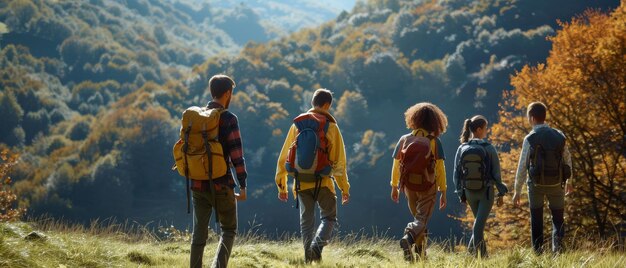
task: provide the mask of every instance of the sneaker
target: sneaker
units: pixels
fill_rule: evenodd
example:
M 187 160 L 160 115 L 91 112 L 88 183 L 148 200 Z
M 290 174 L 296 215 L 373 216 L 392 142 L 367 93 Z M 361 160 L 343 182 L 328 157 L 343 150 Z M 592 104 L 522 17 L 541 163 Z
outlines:
M 405 261 L 409 262 L 413 262 L 414 261 L 414 257 L 411 249 L 414 243 L 412 236 L 408 234 L 405 234 L 400 241 L 400 247 L 402 248 L 404 256 Z

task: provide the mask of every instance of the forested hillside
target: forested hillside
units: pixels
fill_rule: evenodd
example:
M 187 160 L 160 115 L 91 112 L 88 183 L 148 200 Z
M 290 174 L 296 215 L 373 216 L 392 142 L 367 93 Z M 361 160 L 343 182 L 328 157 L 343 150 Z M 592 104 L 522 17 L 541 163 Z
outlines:
M 253 225 L 269 233 L 297 230 L 297 212 L 276 199 L 274 180 L 275 161 L 292 117 L 307 108 L 313 90 L 321 86 L 335 91 L 334 112 L 347 144 L 352 198 L 350 205 L 340 207 L 339 218 L 343 230 L 370 231 L 372 226 L 398 234 L 409 217 L 404 204 L 396 205 L 389 200 L 390 155 L 397 138 L 406 132 L 402 113 L 408 106 L 419 101 L 430 101 L 441 106 L 451 121 L 450 130 L 442 137 L 450 175 L 462 119 L 480 112 L 495 121 L 503 90 L 509 89 L 509 76 L 526 65 L 544 62 L 552 45 L 545 37 L 553 35 L 558 28 L 557 20 L 565 21 L 589 8 L 613 9 L 620 1 L 517 1 L 513 0 L 437 1 L 372 0 L 358 3 L 355 8 L 316 28 L 306 29 L 268 43 L 248 43 L 237 55 L 229 55 L 242 40 L 228 34 L 228 23 L 241 20 L 229 16 L 205 18 L 198 7 L 188 9 L 163 1 L 66 1 L 18 0 L 0 3 L 0 46 L 0 121 L 0 142 L 22 154 L 14 175 L 16 190 L 31 214 L 49 213 L 54 216 L 82 221 L 113 216 L 142 222 L 167 221 L 182 226 L 190 225 L 190 217 L 185 215 L 183 179 L 168 169 L 172 166 L 171 148 L 177 137 L 179 116 L 186 106 L 206 104 L 210 97 L 206 89 L 209 76 L 218 73 L 232 75 L 238 83 L 230 109 L 239 116 L 249 171 L 249 200 L 239 204 L 241 227 Z M 450 189 L 450 208 L 444 213 L 436 212 L 431 233 L 441 236 L 459 232 L 459 224 L 446 216 L 461 211 Z M 246 28 L 263 27 L 257 21 Z

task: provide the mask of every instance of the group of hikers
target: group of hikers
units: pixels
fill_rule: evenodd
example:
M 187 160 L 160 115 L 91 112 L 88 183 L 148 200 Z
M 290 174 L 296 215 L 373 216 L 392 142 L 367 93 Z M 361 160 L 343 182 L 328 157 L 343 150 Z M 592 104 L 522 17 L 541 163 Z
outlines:
M 215 75 L 209 81 L 209 88 L 212 99 L 206 107 L 191 107 L 183 113 L 181 138 L 174 148 L 175 167 L 181 175 L 187 178 L 188 207 L 190 189 L 193 202 L 193 231 L 190 254 L 190 267 L 201 267 L 208 233 L 210 219 L 213 211 L 221 229 L 221 236 L 212 267 L 227 267 L 237 228 L 237 201 L 246 200 L 246 170 L 237 116 L 228 109 L 236 83 L 226 75 Z M 341 190 L 342 204 L 346 204 L 350 198 L 345 147 L 337 121 L 330 113 L 333 102 L 332 91 L 319 89 L 314 92 L 311 103 L 311 109 L 295 118 L 289 130 L 277 162 L 275 181 L 278 189 L 278 200 L 288 202 L 288 176 L 294 179 L 292 192 L 300 213 L 300 226 L 306 264 L 321 261 L 323 249 L 330 241 L 337 223 L 337 200 L 335 185 Z M 439 209 L 444 210 L 447 206 L 445 156 L 440 137 L 447 130 L 447 117 L 438 106 L 423 101 L 408 108 L 405 113 L 406 126 L 411 132 L 400 137 L 394 151 L 391 178 L 391 199 L 398 204 L 400 192 L 404 192 L 413 220 L 408 223 L 399 242 L 405 258 L 409 262 L 425 258 L 425 246 L 427 225 L 435 207 L 437 191 L 440 197 Z M 543 198 L 547 198 L 552 217 L 552 251 L 557 253 L 563 250 L 562 241 L 564 234 L 564 196 L 573 190 L 567 180 L 571 175 L 571 159 L 563 133 L 545 124 L 547 108 L 543 103 L 533 102 L 527 108 L 527 118 L 533 129 L 524 139 L 514 186 L 513 204 L 518 207 L 524 181 L 528 186 L 532 247 L 540 255 L 543 249 Z M 465 121 L 455 158 L 453 179 L 456 193 L 462 203 L 468 204 L 475 218 L 468 250 L 472 255 L 487 257 L 484 229 L 494 202 L 500 207 L 509 189 L 502 182 L 497 149 L 485 139 L 490 130 L 485 116 L 477 115 Z M 320 210 L 321 222 L 315 231 L 315 206 Z M 234 167 L 240 193 L 235 193 L 236 182 L 229 166 Z

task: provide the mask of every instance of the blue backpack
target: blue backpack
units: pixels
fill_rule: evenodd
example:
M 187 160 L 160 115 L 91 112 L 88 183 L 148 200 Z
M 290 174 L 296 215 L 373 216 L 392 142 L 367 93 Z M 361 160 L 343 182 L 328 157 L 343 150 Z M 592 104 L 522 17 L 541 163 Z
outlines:
M 288 172 L 295 179 L 296 185 L 296 191 L 300 191 L 300 182 L 315 182 L 314 199 L 316 199 L 320 189 L 322 177 L 326 176 L 330 176 L 332 169 L 329 157 L 329 145 L 326 136 L 330 122 L 325 115 L 309 112 L 300 115 L 293 120 L 294 124 L 298 131 L 297 139 L 291 144 L 285 165 Z M 299 204 L 296 203 L 296 209 Z

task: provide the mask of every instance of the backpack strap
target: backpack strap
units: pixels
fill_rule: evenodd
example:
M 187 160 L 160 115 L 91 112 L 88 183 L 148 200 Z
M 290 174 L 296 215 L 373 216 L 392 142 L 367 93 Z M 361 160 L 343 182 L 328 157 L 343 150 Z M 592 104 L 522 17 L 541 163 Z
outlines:
M 183 152 L 185 164 L 184 170 L 185 174 L 186 182 L 187 207 L 187 211 L 188 215 L 191 211 L 190 206 L 190 189 L 189 168 L 187 155 L 188 151 L 188 145 L 189 135 L 191 130 L 192 124 L 191 120 L 188 126 L 184 133 L 184 137 Z
M 420 129 L 413 130 L 412 133 L 413 136 L 418 136 L 418 135 L 429 138 L 430 139 L 431 149 L 432 156 L 433 156 L 435 160 L 438 159 L 439 154 L 438 149 L 437 143 L 436 141 L 436 137 L 435 137 L 426 131 L 426 130 L 419 128 Z
M 439 154 L 437 141 L 436 138 L 431 136 L 432 137 L 428 137 L 431 139 L 431 146 L 434 158 L 436 161 L 439 157 Z
M 208 173 L 209 179 L 209 184 L 210 192 L 212 196 L 211 198 L 213 202 L 213 209 L 215 212 L 215 219 L 217 224 L 219 224 L 219 216 L 216 199 L 215 186 L 212 176 L 212 168 L 213 170 L 212 163 L 213 165 L 212 157 L 212 153 L 208 137 L 208 130 L 206 130 L 206 126 L 204 127 L 205 131 L 202 132 L 202 136 L 203 138 L 208 159 L 209 175 Z

